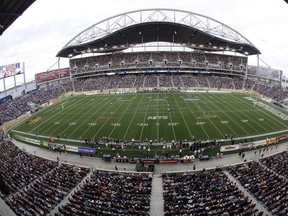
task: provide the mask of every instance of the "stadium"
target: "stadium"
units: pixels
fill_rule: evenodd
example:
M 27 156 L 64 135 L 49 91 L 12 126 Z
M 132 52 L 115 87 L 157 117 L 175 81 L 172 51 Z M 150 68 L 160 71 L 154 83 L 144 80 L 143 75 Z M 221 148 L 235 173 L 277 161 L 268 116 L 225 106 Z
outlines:
M 288 215 L 287 163 L 288 115 L 285 103 L 288 97 L 288 89 L 281 86 L 282 71 L 259 65 L 261 51 L 242 34 L 225 24 L 207 16 L 184 10 L 157 8 L 122 13 L 97 22 L 75 36 L 56 54 L 58 58 L 58 69 L 35 74 L 37 88 L 30 91 L 25 88 L 19 97 L 5 96 L 0 103 L 1 145 L 0 174 L 1 208 L 0 215 L 256 215 Z M 16 63 L 12 68 L 4 65 L 1 74 L 4 78 L 22 74 L 24 65 Z M 69 58 L 69 68 L 60 68 L 60 58 Z M 258 65 L 248 65 L 249 56 L 257 56 Z

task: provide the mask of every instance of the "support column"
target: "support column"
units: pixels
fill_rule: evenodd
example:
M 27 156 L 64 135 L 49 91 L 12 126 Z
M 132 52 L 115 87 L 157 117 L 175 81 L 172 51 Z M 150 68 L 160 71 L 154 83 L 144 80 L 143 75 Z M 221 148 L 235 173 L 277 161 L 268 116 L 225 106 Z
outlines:
M 23 71 L 24 83 L 25 91 L 26 93 L 27 85 L 26 81 L 25 68 L 25 62 L 23 62 Z
M 60 76 L 61 78 L 60 73 L 60 57 L 58 57 L 58 84 L 60 84 Z
M 17 92 L 16 80 L 16 76 L 14 74 L 14 88 L 16 91 Z
M 3 78 L 4 89 L 5 97 L 7 95 L 6 88 L 5 78 Z

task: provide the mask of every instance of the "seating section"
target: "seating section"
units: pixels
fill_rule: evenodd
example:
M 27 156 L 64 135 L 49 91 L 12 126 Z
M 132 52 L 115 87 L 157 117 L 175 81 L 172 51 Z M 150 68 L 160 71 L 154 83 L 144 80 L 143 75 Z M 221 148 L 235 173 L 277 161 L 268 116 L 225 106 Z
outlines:
M 65 164 L 60 164 L 60 165 L 45 175 L 38 178 L 22 190 L 15 194 L 7 198 L 6 202 L 14 212 L 18 215 L 45 215 L 51 212 L 51 211 L 56 205 L 60 203 L 65 196 L 86 176 L 89 171 L 89 168 L 83 168 L 71 165 Z
M 274 214 L 283 216 L 288 214 L 288 189 L 287 178 L 282 178 L 279 174 L 272 171 L 263 166 L 256 162 L 247 163 L 231 167 L 230 167 L 229 171 L 254 197 L 266 206 L 268 210 Z M 268 159 L 265 163 L 269 164 L 269 162 L 267 163 Z M 279 155 L 276 156 L 279 157 Z
M 90 169 L 62 163 L 61 162 L 48 160 L 28 153 L 24 150 L 20 149 L 11 142 L 3 140 L 0 143 L 0 173 L 7 188 L 8 188 L 9 192 L 4 199 L 5 201 L 15 213 L 17 215 L 45 215 L 51 212 L 54 207 L 61 202 L 66 195 L 89 173 Z
M 2 175 L 6 184 L 9 189 L 10 193 L 14 193 L 34 180 L 47 172 L 52 170 L 57 166 L 57 162 L 48 160 L 35 156 L 24 151 L 20 149 L 11 142 L 4 141 L 0 143 L 0 172 Z
M 164 210 L 166 215 L 240 215 L 252 215 L 258 211 L 253 203 L 238 188 L 222 171 L 216 169 L 216 170 L 196 172 L 172 173 L 166 174 L 162 174 L 163 182 Z
M 247 57 L 226 55 L 208 53 L 200 52 L 161 52 L 157 51 L 153 52 L 144 52 L 122 53 L 118 53 L 95 56 L 91 57 L 70 59 L 70 66 L 75 74 L 88 73 L 98 71 L 98 72 L 108 70 L 119 69 L 123 69 L 128 70 L 132 68 L 146 69 L 153 68 L 165 68 L 169 69 L 182 68 L 184 69 L 189 67 L 190 68 L 214 69 L 221 70 L 244 72 L 247 64 Z
M 271 156 L 262 160 L 261 159 L 261 163 L 268 167 L 270 169 L 276 172 L 276 173 L 285 177 L 288 178 L 288 151 L 285 151 L 276 155 Z
M 88 176 L 86 180 L 79 184 L 89 173 L 90 169 L 41 158 L 20 149 L 12 143 L 2 139 L 5 135 L 0 130 L 0 173 L 10 193 L 3 199 L 17 215 L 48 215 L 55 208 L 55 216 L 86 215 L 149 215 L 153 174 L 149 173 L 119 172 L 118 171 L 96 170 Z M 217 169 L 188 172 L 162 173 L 164 205 L 164 215 L 247 215 L 259 216 L 264 214 L 256 206 L 221 169 Z M 253 196 L 274 215 L 284 216 L 288 214 L 288 174 L 287 170 L 288 154 L 285 150 L 284 152 L 262 159 L 258 162 L 255 161 L 228 167 L 228 172 Z M 56 210 L 55 207 L 71 192 L 67 203 L 63 203 Z
M 152 183 L 152 174 L 146 173 L 131 173 L 96 170 L 90 178 L 82 185 L 80 189 L 75 192 L 69 200 L 69 203 L 64 206 L 59 208 L 59 212 L 57 215 L 99 215 L 149 215 L 150 205 L 150 199 Z

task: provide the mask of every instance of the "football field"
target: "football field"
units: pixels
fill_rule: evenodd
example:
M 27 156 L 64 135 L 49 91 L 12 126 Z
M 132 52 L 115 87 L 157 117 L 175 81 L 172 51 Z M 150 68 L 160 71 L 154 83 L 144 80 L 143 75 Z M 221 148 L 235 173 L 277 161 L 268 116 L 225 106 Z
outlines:
M 252 96 L 238 93 L 140 93 L 138 94 L 119 94 L 107 95 L 75 96 L 62 101 L 39 112 L 29 118 L 12 130 L 15 132 L 20 131 L 32 135 L 50 136 L 71 139 L 87 139 L 108 137 L 123 140 L 138 140 L 140 141 L 151 140 L 158 142 L 162 140 L 168 141 L 193 140 L 218 140 L 232 137 L 247 137 L 270 134 L 275 132 L 288 130 L 288 113 L 273 105 L 267 103 Z

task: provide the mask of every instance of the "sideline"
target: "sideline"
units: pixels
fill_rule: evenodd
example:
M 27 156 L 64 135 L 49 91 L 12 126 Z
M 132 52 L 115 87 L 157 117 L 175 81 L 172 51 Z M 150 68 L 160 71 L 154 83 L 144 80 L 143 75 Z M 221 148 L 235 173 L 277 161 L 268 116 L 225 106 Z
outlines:
M 240 157 L 238 153 L 225 155 L 221 158 L 213 158 L 209 160 L 205 161 L 200 161 L 199 159 L 195 159 L 194 162 L 185 164 L 180 163 L 171 165 L 172 164 L 156 164 L 154 173 L 160 174 L 163 172 L 182 172 L 195 170 L 193 168 L 194 164 L 196 170 L 209 169 L 219 167 L 219 168 L 233 165 L 243 163 L 246 158 L 247 162 L 261 159 L 263 153 L 263 158 L 288 150 L 288 141 L 283 143 L 275 145 L 269 146 L 268 151 L 262 151 L 260 153 L 259 149 L 253 150 L 249 150 L 245 151 L 245 158 Z M 53 152 L 53 151 L 34 146 L 28 144 L 22 143 L 13 139 L 13 143 L 21 149 L 24 149 L 28 152 L 32 154 L 52 160 L 57 160 L 57 156 L 61 161 L 76 165 L 81 166 L 89 167 L 95 169 L 103 169 L 114 170 L 116 164 L 119 171 L 135 171 L 135 164 L 116 162 L 113 161 L 109 162 L 103 161 L 101 158 L 85 156 L 81 157 L 77 155 L 66 153 Z

